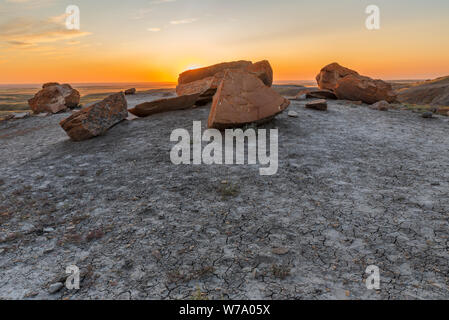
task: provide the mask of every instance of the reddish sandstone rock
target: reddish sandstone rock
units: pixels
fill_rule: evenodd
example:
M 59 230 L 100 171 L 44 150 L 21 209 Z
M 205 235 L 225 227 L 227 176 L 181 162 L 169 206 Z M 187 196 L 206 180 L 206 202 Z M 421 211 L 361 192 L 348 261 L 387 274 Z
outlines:
M 316 80 L 320 89 L 323 89 L 333 91 L 336 89 L 338 80 L 345 77 L 349 75 L 359 75 L 356 71 L 343 67 L 337 63 L 333 63 L 324 67 L 317 76 Z
M 106 98 L 102 101 L 74 113 L 69 117 L 60 122 L 61 127 L 62 127 L 73 141 L 80 141 L 85 140 L 104 134 L 108 129 L 127 118 L 128 115 L 127 104 L 125 97 L 123 93 L 117 93 Z
M 336 89 L 334 91 L 338 98 L 341 99 L 356 101 L 363 101 L 364 103 L 371 104 L 384 100 L 390 103 L 396 102 L 396 96 L 392 89 L 391 85 L 381 80 L 374 80 L 368 77 L 357 75 L 349 75 L 338 80 Z
M 282 112 L 289 106 L 290 102 L 281 96 L 271 88 L 267 87 L 261 80 L 254 75 L 244 70 L 227 70 L 214 98 L 208 121 L 209 128 L 214 128 L 221 129 L 239 127 L 253 122 L 262 123 L 270 120 L 278 114 Z
M 306 104 L 305 107 L 311 109 L 322 111 L 326 111 L 327 109 L 327 101 L 323 99 L 319 99 L 321 100 L 315 100 L 311 102 Z
M 166 112 L 170 111 L 181 110 L 192 108 L 195 104 L 199 97 L 199 94 L 195 94 L 191 95 L 185 95 L 178 97 L 158 100 L 137 105 L 135 108 L 129 110 L 129 112 L 139 117 L 146 117 L 154 114 Z
M 43 85 L 43 89 L 38 92 L 33 98 L 28 101 L 30 107 L 36 115 L 37 114 L 43 112 L 53 113 L 57 113 L 64 110 L 68 108 L 74 108 L 79 105 L 80 99 L 80 95 L 78 91 L 72 88 L 69 84 L 65 84 L 61 85 L 57 83 L 48 83 Z
M 332 91 L 335 93 L 338 99 L 357 101 L 362 101 L 368 104 L 372 104 L 379 101 L 384 100 L 390 103 L 396 101 L 396 96 L 391 85 L 381 80 L 376 80 L 360 75 L 355 71 L 341 66 L 337 63 L 332 63 L 322 69 L 316 79 L 320 88 Z
M 247 68 L 247 72 L 248 71 L 254 74 L 260 79 L 264 82 L 264 84 L 270 87 L 272 86 L 273 80 L 273 72 L 272 68 L 270 64 L 267 60 L 264 60 L 253 64 Z
M 311 91 L 306 94 L 306 98 L 325 99 L 331 99 L 336 100 L 337 98 L 337 96 L 332 91 L 322 89 L 324 90 L 315 90 Z
M 184 72 L 179 75 L 178 84 L 184 84 L 192 82 L 206 78 L 216 76 L 214 75 L 218 73 L 226 70 L 227 69 L 245 69 L 253 64 L 249 61 L 237 61 L 231 62 L 222 63 L 198 69 L 190 70 Z
M 176 91 L 178 96 L 196 94 L 200 94 L 199 100 L 196 104 L 200 105 L 205 104 L 211 101 L 224 76 L 226 70 L 236 70 L 234 69 L 246 70 L 252 73 L 262 80 L 266 86 L 271 86 L 273 81 L 273 71 L 268 61 L 264 60 L 253 64 L 248 61 L 241 61 L 228 63 L 224 63 L 200 69 L 187 71 L 180 75 Z M 193 81 L 189 81 L 192 79 L 197 79 Z

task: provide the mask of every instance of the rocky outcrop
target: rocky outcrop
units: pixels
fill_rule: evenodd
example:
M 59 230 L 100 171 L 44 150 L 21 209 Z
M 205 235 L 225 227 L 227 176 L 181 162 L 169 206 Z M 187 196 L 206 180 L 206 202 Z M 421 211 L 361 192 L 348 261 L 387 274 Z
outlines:
M 375 80 L 361 75 L 355 71 L 341 66 L 335 62 L 322 69 L 316 79 L 320 88 L 334 92 L 338 99 L 357 101 L 362 101 L 368 104 L 372 104 L 384 100 L 391 103 L 396 101 L 396 96 L 390 84 L 381 80 Z
M 397 92 L 398 96 L 398 100 L 402 103 L 421 104 L 426 104 L 440 106 L 449 106 L 449 76 L 427 81 L 415 83 L 409 87 L 400 89 Z
M 264 60 L 253 64 L 248 61 L 240 61 L 220 64 L 204 68 L 187 71 L 180 75 L 176 91 L 178 96 L 196 94 L 200 94 L 198 104 L 205 104 L 211 101 L 224 76 L 226 69 L 234 70 L 236 69 L 245 70 L 253 74 L 263 81 L 264 84 L 271 87 L 273 82 L 273 71 L 271 66 L 268 61 Z M 196 79 L 193 81 L 189 80 Z
M 316 80 L 320 89 L 328 90 L 333 91 L 336 89 L 338 81 L 339 80 L 349 75 L 359 75 L 356 71 L 343 67 L 337 63 L 333 63 L 324 67 L 317 76 Z
M 290 102 L 281 96 L 271 88 L 265 85 L 264 82 L 253 74 L 243 70 L 227 70 L 214 98 L 208 121 L 209 128 L 214 128 L 221 129 L 239 127 L 251 123 L 262 123 L 270 120 L 278 114 L 282 112 L 289 106 Z
M 311 109 L 322 111 L 326 111 L 327 109 L 327 101 L 323 99 L 318 99 L 320 100 L 315 100 L 306 104 L 305 107 Z
M 179 75 L 178 82 L 179 85 L 189 83 L 206 78 L 216 76 L 214 75 L 218 73 L 224 71 L 228 69 L 243 69 L 247 68 L 253 64 L 249 61 L 243 61 L 226 62 L 202 68 L 190 70 L 184 72 Z
M 135 88 L 131 88 L 124 91 L 125 95 L 132 95 L 136 94 L 136 90 Z
M 33 98 L 28 101 L 30 107 L 36 115 L 37 114 L 43 112 L 53 113 L 57 113 L 64 110 L 68 108 L 74 108 L 78 106 L 80 101 L 80 95 L 78 91 L 72 88 L 69 84 L 65 84 L 61 85 L 57 83 L 48 83 L 43 85 L 43 89 L 38 92 Z
M 246 70 L 255 75 L 260 79 L 262 80 L 264 84 L 270 87 L 272 86 L 273 82 L 273 70 L 270 64 L 267 60 L 264 60 L 253 64 L 249 66 Z
M 390 103 L 396 102 L 396 95 L 393 91 L 391 85 L 381 80 L 374 80 L 368 77 L 364 77 L 359 75 L 349 75 L 338 80 L 337 86 L 334 92 L 339 99 L 355 101 L 361 101 L 368 104 L 372 104 L 384 100 Z
M 158 100 L 150 102 L 143 103 L 138 105 L 134 108 L 129 110 L 129 112 L 139 117 L 146 117 L 154 114 L 172 111 L 178 110 L 182 110 L 192 108 L 195 104 L 199 97 L 198 93 L 191 95 L 185 95 L 178 97 Z
M 60 122 L 61 126 L 72 140 L 77 141 L 85 140 L 104 134 L 108 129 L 127 118 L 128 115 L 127 104 L 124 93 L 117 93 L 106 98 L 102 101 L 74 113 L 69 117 Z

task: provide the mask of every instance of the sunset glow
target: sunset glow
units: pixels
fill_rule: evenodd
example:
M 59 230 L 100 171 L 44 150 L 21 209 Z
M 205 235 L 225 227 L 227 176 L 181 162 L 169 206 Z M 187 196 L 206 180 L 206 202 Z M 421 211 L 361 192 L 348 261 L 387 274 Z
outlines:
M 308 1 L 203 0 L 151 1 L 136 0 L 119 3 L 103 0 L 94 1 L 80 0 L 76 2 L 80 9 L 81 30 L 68 30 L 64 27 L 66 2 L 49 0 L 0 0 L 0 83 L 41 83 L 49 81 L 72 82 L 146 82 L 161 81 L 176 82 L 179 72 L 225 61 L 269 59 L 275 71 L 275 80 L 312 80 L 324 65 L 336 61 L 369 76 L 387 79 L 412 79 L 433 78 L 449 74 L 449 18 L 449 4 L 446 0 L 418 1 L 377 1 L 381 11 L 381 30 L 370 31 L 365 28 L 366 10 L 369 1 L 350 0 L 343 3 L 329 0 L 314 4 Z

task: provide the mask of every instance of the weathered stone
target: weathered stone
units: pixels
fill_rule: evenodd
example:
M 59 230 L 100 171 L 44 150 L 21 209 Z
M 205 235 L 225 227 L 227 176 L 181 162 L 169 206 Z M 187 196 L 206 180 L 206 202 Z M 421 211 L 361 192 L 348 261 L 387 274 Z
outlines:
M 190 70 L 184 72 L 179 75 L 178 84 L 184 84 L 192 82 L 206 78 L 216 76 L 214 75 L 218 73 L 226 70 L 227 69 L 245 69 L 253 64 L 249 61 L 237 61 L 231 62 L 222 63 L 198 69 Z
M 333 91 L 336 89 L 338 80 L 345 77 L 349 75 L 359 75 L 356 71 L 343 67 L 337 63 L 333 63 L 324 67 L 317 76 L 316 79 L 320 89 L 323 89 Z
M 57 113 L 64 110 L 68 108 L 75 108 L 79 103 L 80 99 L 80 95 L 78 91 L 72 88 L 69 84 L 65 84 L 61 85 L 57 83 L 48 83 L 43 85 L 43 89 L 38 92 L 33 98 L 28 101 L 29 104 L 34 113 L 48 112 L 49 113 Z
M 182 110 L 192 108 L 195 104 L 199 97 L 199 94 L 195 94 L 191 95 L 185 95 L 178 97 L 157 100 L 155 101 L 143 103 L 138 105 L 134 108 L 129 110 L 129 112 L 139 117 L 146 117 L 154 114 L 172 111 L 178 110 Z
M 268 61 L 264 60 L 254 64 L 245 62 L 241 63 L 222 64 L 209 67 L 203 69 L 207 69 L 207 72 L 204 70 L 195 76 L 200 77 L 202 73 L 204 75 L 208 75 L 215 71 L 217 72 L 213 75 L 201 79 L 186 83 L 179 83 L 176 89 L 177 96 L 199 94 L 196 104 L 199 105 L 204 105 L 212 101 L 212 99 L 216 92 L 224 76 L 226 69 L 222 69 L 223 66 L 231 66 L 232 70 L 237 69 L 246 70 L 261 79 L 267 86 L 271 86 L 273 81 L 273 71 Z M 196 70 L 192 70 L 187 72 L 192 72 Z
M 60 122 L 61 127 L 62 127 L 73 141 L 80 141 L 92 138 L 104 134 L 108 129 L 127 118 L 128 114 L 127 107 L 127 103 L 123 93 L 118 93 L 107 97 L 102 101 L 74 113 L 69 117 Z
M 337 97 L 333 91 L 323 89 L 321 90 L 314 90 L 310 91 L 306 94 L 306 98 L 308 99 L 312 98 L 317 99 L 331 99 L 336 100 L 337 98 Z
M 278 114 L 282 112 L 289 106 L 290 102 L 281 96 L 271 88 L 266 86 L 258 77 L 244 70 L 227 70 L 214 98 L 208 122 L 208 127 L 220 129 L 238 127 L 251 123 L 262 123 L 270 120 Z
M 370 108 L 375 110 L 384 111 L 388 111 L 390 108 L 390 104 L 387 102 L 383 100 L 382 101 L 376 102 L 377 103 L 371 105 Z
M 297 112 L 293 111 L 289 111 L 288 114 L 289 117 L 292 117 L 297 118 L 299 116 Z
M 270 87 L 272 86 L 273 80 L 273 70 L 270 64 L 267 60 L 263 60 L 255 63 L 247 67 L 247 71 L 251 72 L 252 73 L 262 80 L 264 84 Z
M 433 118 L 433 113 L 431 112 L 424 112 L 422 115 L 423 118 Z
M 131 88 L 126 90 L 125 91 L 125 95 L 132 95 L 136 94 L 136 90 L 135 88 Z
M 334 91 L 336 95 L 339 99 L 343 99 L 355 101 L 361 101 L 368 104 L 372 104 L 384 100 L 391 103 L 396 101 L 396 96 L 392 89 L 391 85 L 381 80 L 374 80 L 368 77 L 357 75 L 350 75 L 339 79 L 335 90 Z
M 63 283 L 59 282 L 51 284 L 49 288 L 49 292 L 50 294 L 54 294 L 61 290 L 63 287 L 64 286 Z
M 315 100 L 306 104 L 305 107 L 311 109 L 313 109 L 321 111 L 326 111 L 327 109 L 327 101 L 323 99 L 319 99 L 321 100 Z
M 396 101 L 396 96 L 390 84 L 381 80 L 376 80 L 360 75 L 356 71 L 343 67 L 336 63 L 332 63 L 322 69 L 316 79 L 318 84 L 321 89 L 325 89 L 334 92 L 338 99 L 343 99 L 357 101 L 362 101 L 368 104 L 372 104 L 379 101 L 384 100 L 391 103 Z

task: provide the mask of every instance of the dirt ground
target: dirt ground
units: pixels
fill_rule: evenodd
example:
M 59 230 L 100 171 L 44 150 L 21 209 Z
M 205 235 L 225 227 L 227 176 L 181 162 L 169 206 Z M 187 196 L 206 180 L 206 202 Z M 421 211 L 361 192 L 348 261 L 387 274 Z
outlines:
M 262 128 L 279 128 L 279 170 L 276 176 L 259 176 L 259 165 L 173 165 L 170 160 L 170 133 L 179 127 L 192 131 L 192 121 L 197 120 L 206 126 L 209 107 L 157 115 L 149 118 L 123 122 L 113 128 L 104 136 L 80 143 L 70 141 L 58 123 L 69 114 L 30 118 L 0 123 L 0 299 L 7 299 L 278 299 L 449 299 L 449 118 L 425 119 L 409 111 L 382 112 L 340 101 L 330 102 L 328 113 L 305 109 L 303 101 L 294 101 L 289 109 L 298 112 L 299 118 L 288 117 L 286 112 Z M 81 290 L 57 289 L 65 280 L 68 265 L 77 265 L 82 273 Z M 380 267 L 381 287 L 378 291 L 367 290 L 364 281 L 368 264 Z M 130 106 L 149 97 L 139 95 L 129 98 Z

